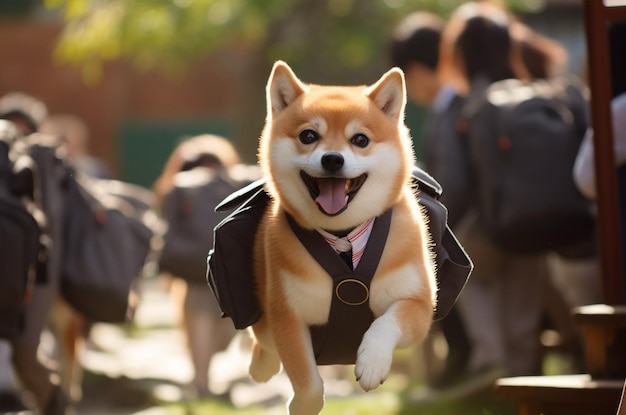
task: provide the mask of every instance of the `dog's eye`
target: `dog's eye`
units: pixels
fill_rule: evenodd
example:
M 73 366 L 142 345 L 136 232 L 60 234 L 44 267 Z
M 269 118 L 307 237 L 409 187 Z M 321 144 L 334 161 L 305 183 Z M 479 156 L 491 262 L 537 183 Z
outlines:
M 355 135 L 351 138 L 351 143 L 358 147 L 359 147 L 363 148 L 368 146 L 370 141 L 370 139 L 365 135 L 360 133 Z
M 299 135 L 299 139 L 301 143 L 306 144 L 311 144 L 318 140 L 320 136 L 319 135 L 318 133 L 310 129 L 304 129 Z

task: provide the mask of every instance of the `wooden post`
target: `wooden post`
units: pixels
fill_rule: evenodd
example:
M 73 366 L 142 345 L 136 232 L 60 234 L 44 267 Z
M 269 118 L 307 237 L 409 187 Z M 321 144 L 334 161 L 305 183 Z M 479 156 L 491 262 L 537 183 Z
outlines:
M 596 174 L 599 240 L 603 282 L 603 294 L 605 303 L 613 305 L 626 303 L 624 296 L 623 266 L 621 251 L 620 221 L 616 166 L 614 160 L 613 134 L 610 103 L 612 98 L 610 62 L 608 32 L 609 22 L 620 21 L 626 22 L 626 5 L 610 7 L 605 5 L 605 0 L 585 0 L 585 11 L 586 31 L 589 68 L 589 82 L 591 90 L 591 113 L 594 132 L 594 143 Z

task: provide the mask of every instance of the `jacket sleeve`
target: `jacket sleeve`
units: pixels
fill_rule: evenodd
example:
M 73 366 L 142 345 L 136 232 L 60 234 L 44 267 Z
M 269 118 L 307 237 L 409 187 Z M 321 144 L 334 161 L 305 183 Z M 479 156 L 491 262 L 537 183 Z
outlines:
M 448 222 L 452 230 L 468 211 L 473 202 L 473 191 L 471 168 L 469 160 L 468 148 L 463 130 L 464 122 L 460 115 L 461 99 L 455 101 L 445 113 L 440 114 L 435 124 L 435 128 L 431 131 L 433 135 L 429 141 L 428 150 L 429 156 L 427 169 L 441 185 L 443 190 L 441 200 L 448 209 Z
M 597 198 L 596 186 L 594 144 L 593 131 L 589 128 L 582 142 L 575 162 L 573 174 L 575 182 L 579 190 L 587 197 L 593 199 Z M 615 163 L 618 166 L 626 164 L 626 93 L 613 99 L 611 106 Z
M 575 183 L 581 193 L 591 199 L 596 199 L 595 172 L 594 151 L 593 136 L 593 131 L 589 128 L 581 144 L 574 166 L 573 174 Z

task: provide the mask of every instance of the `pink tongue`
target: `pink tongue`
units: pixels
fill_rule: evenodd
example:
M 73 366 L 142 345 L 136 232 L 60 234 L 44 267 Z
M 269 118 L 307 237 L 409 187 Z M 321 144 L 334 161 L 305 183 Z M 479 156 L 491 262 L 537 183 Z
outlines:
M 321 179 L 319 187 L 320 192 L 316 200 L 320 207 L 328 214 L 335 214 L 345 207 L 346 203 L 345 184 L 347 180 L 340 178 L 329 178 L 327 179 Z

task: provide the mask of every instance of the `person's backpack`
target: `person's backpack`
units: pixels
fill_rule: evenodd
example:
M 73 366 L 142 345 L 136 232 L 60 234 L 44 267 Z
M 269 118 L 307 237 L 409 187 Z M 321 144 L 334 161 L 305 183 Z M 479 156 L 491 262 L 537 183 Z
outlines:
M 34 161 L 39 173 L 42 196 L 42 205 L 48 222 L 47 230 L 52 243 L 45 266 L 49 282 L 75 311 L 93 321 L 120 323 L 129 321 L 137 303 L 130 301 L 134 296 L 134 283 L 154 247 L 153 243 L 156 230 L 155 215 L 150 215 L 150 210 L 153 205 L 152 192 L 138 186 L 113 180 L 95 179 L 82 174 L 75 174 L 64 158 L 60 138 L 55 135 L 35 133 L 23 139 L 24 150 Z
M 242 330 L 260 320 L 262 313 L 256 293 L 252 260 L 255 235 L 270 198 L 264 187 L 265 179 L 260 179 L 229 196 L 216 207 L 217 211 L 233 211 L 215 227 L 213 247 L 207 257 L 207 280 L 225 317 L 231 318 L 235 327 Z M 437 283 L 438 281 L 436 319 L 441 319 L 446 316 L 455 303 L 470 275 L 473 265 L 447 224 L 447 209 L 439 200 L 442 190 L 438 183 L 424 171 L 416 167 L 413 172 L 413 182 L 419 187 L 418 200 L 425 207 L 432 239 L 432 249 L 435 254 Z
M 12 144 L 16 137 L 12 128 L 3 121 L 0 127 L 0 276 L 0 338 L 13 338 L 20 334 L 24 327 L 24 313 L 30 291 L 37 278 L 37 272 L 41 270 L 40 263 L 42 251 L 43 216 L 35 204 L 36 180 L 36 172 L 32 162 L 26 155 L 12 152 Z
M 60 283 L 62 297 L 78 312 L 92 321 L 122 323 L 132 319 L 136 306 L 134 287 L 153 248 L 154 218 L 149 215 L 152 204 L 151 192 L 138 186 L 123 182 L 91 178 L 70 170 L 65 186 L 67 202 L 63 240 L 63 264 Z
M 162 215 L 168 227 L 163 239 L 163 247 L 160 255 L 159 264 L 159 269 L 191 282 L 206 283 L 206 257 L 213 244 L 213 229 L 220 221 L 226 217 L 225 213 L 215 211 L 215 207 L 227 196 L 237 189 L 235 182 L 225 176 L 205 167 L 197 167 L 193 169 L 177 173 L 174 178 L 174 186 L 164 197 L 162 209 Z
M 555 250 L 565 252 L 575 250 L 577 246 L 594 246 L 595 225 L 591 202 L 578 191 L 573 180 L 573 167 L 578 150 L 588 125 L 587 116 L 587 102 L 582 88 L 568 78 L 549 81 L 543 80 L 527 83 L 512 78 L 489 85 L 478 102 L 470 100 L 465 111 L 468 129 L 466 137 L 478 200 L 479 220 L 488 238 L 504 249 L 519 253 L 537 253 Z

